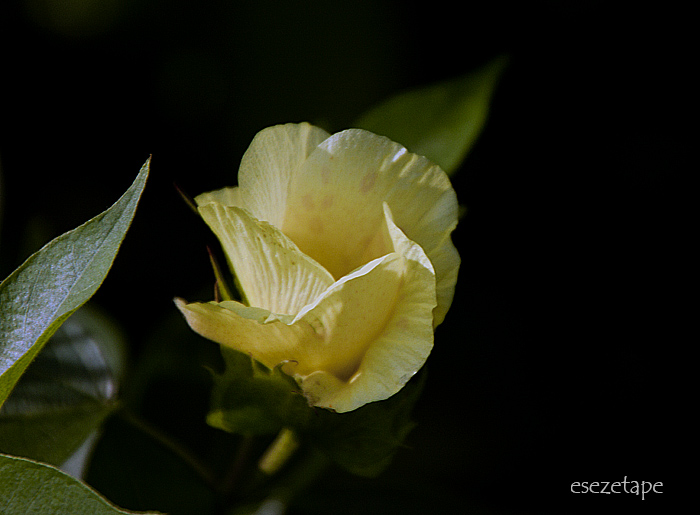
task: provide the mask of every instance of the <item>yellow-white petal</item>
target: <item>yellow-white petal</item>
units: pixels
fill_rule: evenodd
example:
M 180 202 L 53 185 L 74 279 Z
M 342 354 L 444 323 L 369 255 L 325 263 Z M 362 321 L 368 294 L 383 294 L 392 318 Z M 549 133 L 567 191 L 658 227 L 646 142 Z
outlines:
M 317 299 L 294 317 L 274 314 L 270 310 L 245 306 L 233 301 L 188 304 L 178 299 L 177 304 L 192 328 L 202 336 L 250 355 L 270 368 L 286 362 L 284 370 L 295 377 L 312 405 L 329 408 L 339 412 L 350 411 L 367 403 L 385 399 L 397 392 L 424 364 L 433 346 L 433 310 L 436 304 L 434 271 L 428 258 L 419 246 L 408 239 L 392 221 L 389 208 L 385 206 L 385 227 L 396 251 L 368 263 L 337 281 Z
M 258 134 L 241 162 L 238 188 L 225 188 L 196 197 L 201 214 L 218 237 L 251 307 L 236 302 L 177 304 L 194 330 L 210 339 L 246 353 L 271 368 L 285 362 L 284 371 L 294 376 L 311 404 L 344 412 L 395 394 L 422 367 L 433 346 L 433 328 L 442 321 L 451 303 L 460 260 L 449 236 L 457 223 L 457 200 L 448 178 L 440 168 L 385 138 L 355 128 L 332 136 L 307 124 L 270 127 Z
M 317 299 L 333 282 L 332 276 L 322 267 L 299 250 L 293 242 L 278 229 L 268 223 L 257 220 L 242 208 L 225 206 L 216 202 L 210 202 L 199 207 L 200 214 L 219 239 L 229 262 L 250 305 L 269 310 L 274 313 L 295 315 L 305 306 Z
M 267 128 L 257 133 L 249 147 L 242 158 L 238 176 L 238 182 L 246 208 L 258 219 L 279 227 L 286 203 L 287 192 L 290 178 L 313 150 L 330 135 L 325 131 L 307 123 L 279 125 Z
M 378 274 L 372 270 L 391 271 L 400 277 L 394 303 L 379 332 L 372 337 L 356 370 L 351 377 L 343 381 L 343 376 L 321 369 L 306 375 L 299 369 L 295 371 L 304 392 L 312 404 L 342 412 L 350 411 L 370 402 L 386 399 L 399 391 L 412 376 L 423 366 L 433 348 L 433 310 L 436 305 L 434 270 L 429 260 L 419 245 L 409 240 L 392 221 L 390 209 L 384 204 L 385 220 L 396 252 L 378 259 L 375 268 L 364 275 L 361 269 L 350 275 L 358 275 L 353 281 L 364 284 L 373 289 Z M 330 303 L 340 301 L 347 312 L 345 325 L 338 324 L 338 339 L 351 338 L 354 331 L 361 331 L 362 319 L 352 313 L 353 308 L 365 313 L 366 318 L 372 316 L 374 305 L 363 311 L 361 306 L 371 294 L 339 289 L 337 299 L 327 296 Z M 317 308 L 320 313 L 327 308 L 322 300 Z M 388 282 L 382 285 L 387 291 L 391 289 Z
M 351 129 L 336 134 L 324 140 L 291 176 L 281 228 L 301 249 L 325 267 L 337 279 L 366 262 L 388 252 L 386 242 L 378 238 L 383 220 L 382 201 L 389 203 L 396 223 L 409 238 L 419 244 L 433 264 L 437 280 L 438 304 L 435 310 L 435 326 L 442 321 L 451 303 L 460 261 L 449 236 L 457 224 L 458 206 L 455 193 L 446 174 L 438 167 L 423 157 L 410 153 L 402 146 L 386 138 L 358 129 Z
M 207 338 L 247 354 L 271 368 L 286 362 L 284 370 L 299 381 L 311 404 L 343 411 L 344 404 L 332 404 L 339 392 L 355 380 L 367 350 L 383 332 L 386 325 L 391 319 L 402 288 L 404 259 L 400 254 L 393 253 L 368 264 L 334 284 L 312 305 L 294 317 L 274 314 L 265 309 L 251 307 L 232 301 L 187 304 L 183 299 L 176 299 L 176 304 L 193 330 Z M 383 389 L 374 397 L 371 390 L 362 392 L 362 398 L 354 401 L 357 406 L 383 398 Z M 334 381 L 331 389 L 325 382 L 320 391 L 316 380 L 318 371 Z M 427 313 L 430 339 L 432 334 L 430 306 Z
M 214 191 L 203 193 L 195 197 L 195 201 L 198 207 L 213 202 L 215 202 L 226 206 L 245 207 L 243 200 L 241 197 L 241 192 L 239 187 L 226 187 Z
M 305 355 L 306 342 L 314 338 L 313 328 L 307 324 L 298 323 L 293 325 L 291 318 L 272 314 L 269 310 L 248 306 L 232 301 L 201 303 L 187 303 L 181 299 L 175 299 L 176 304 L 193 330 L 208 339 L 250 355 L 257 360 L 271 368 L 290 359 L 303 359 Z

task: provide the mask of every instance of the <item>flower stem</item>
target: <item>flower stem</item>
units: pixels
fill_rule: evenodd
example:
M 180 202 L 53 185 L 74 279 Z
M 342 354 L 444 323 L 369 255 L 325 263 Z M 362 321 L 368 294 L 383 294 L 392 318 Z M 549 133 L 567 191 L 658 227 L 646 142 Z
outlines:
M 269 476 L 274 475 L 287 461 L 297 449 L 299 446 L 299 441 L 297 436 L 294 431 L 288 428 L 283 428 L 258 462 L 258 468 L 264 473 Z
M 215 484 L 215 477 L 211 469 L 205 464 L 193 453 L 181 443 L 154 425 L 125 409 L 121 409 L 116 413 L 120 418 L 135 428 L 159 443 L 181 459 L 185 463 L 207 484 L 211 486 Z
M 231 461 L 231 464 L 221 483 L 220 491 L 230 498 L 235 497 L 242 486 L 241 481 L 248 465 L 251 452 L 253 447 L 254 437 L 249 435 L 241 436 L 235 456 Z

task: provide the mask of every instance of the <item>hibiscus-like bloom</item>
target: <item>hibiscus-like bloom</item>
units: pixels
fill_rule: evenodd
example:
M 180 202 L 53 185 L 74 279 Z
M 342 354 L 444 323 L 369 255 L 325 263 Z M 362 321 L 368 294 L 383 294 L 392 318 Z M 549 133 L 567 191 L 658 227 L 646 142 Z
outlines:
M 192 329 L 206 338 L 245 353 L 271 368 L 283 364 L 282 371 L 294 377 L 310 404 L 344 413 L 370 402 L 386 399 L 399 391 L 424 364 L 432 348 L 434 328 L 443 321 L 452 301 L 460 260 L 450 236 L 457 223 L 458 202 L 448 177 L 439 167 L 386 138 L 355 128 L 332 135 L 317 127 L 305 123 L 273 126 L 258 133 L 242 159 L 237 186 L 202 194 L 196 200 L 200 214 L 219 239 L 246 303 L 232 301 L 196 303 L 175 300 Z

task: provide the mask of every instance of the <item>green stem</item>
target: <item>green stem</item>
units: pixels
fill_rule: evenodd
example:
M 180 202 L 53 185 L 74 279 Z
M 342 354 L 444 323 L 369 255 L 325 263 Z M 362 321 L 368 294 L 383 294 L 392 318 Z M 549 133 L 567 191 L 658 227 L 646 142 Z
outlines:
M 117 413 L 120 418 L 145 434 L 149 436 L 158 442 L 177 456 L 185 463 L 208 485 L 212 487 L 216 484 L 216 479 L 212 470 L 205 464 L 191 451 L 180 442 L 157 427 L 125 409 L 121 409 Z
M 275 483 L 270 486 L 269 492 L 254 514 L 271 513 L 282 513 L 287 506 L 305 489 L 315 482 L 318 478 L 329 466 L 331 462 L 327 456 L 316 449 L 306 446 L 300 451 L 300 456 L 290 466 L 290 470 L 281 475 Z M 237 512 L 233 510 L 228 513 L 232 515 Z
M 258 468 L 264 473 L 269 476 L 274 475 L 288 460 L 299 447 L 299 441 L 297 436 L 294 431 L 288 428 L 283 428 L 258 462 Z
M 248 464 L 254 441 L 254 437 L 249 435 L 241 436 L 236 453 L 227 472 L 221 482 L 221 486 L 220 490 L 229 498 L 234 498 L 242 486 L 241 480 Z

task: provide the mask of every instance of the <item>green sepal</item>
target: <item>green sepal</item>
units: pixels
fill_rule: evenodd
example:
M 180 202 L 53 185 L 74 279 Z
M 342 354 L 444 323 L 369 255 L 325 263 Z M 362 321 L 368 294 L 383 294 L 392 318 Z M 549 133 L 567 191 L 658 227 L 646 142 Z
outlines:
M 210 261 L 215 277 L 215 289 L 217 301 L 225 301 L 234 300 L 234 296 L 227 283 L 218 261 L 209 247 L 207 247 Z
M 206 421 L 213 426 L 234 433 L 249 435 L 272 434 L 278 432 L 285 426 L 303 426 L 310 415 L 311 410 L 293 379 L 281 371 L 281 365 L 273 369 L 269 369 L 250 357 L 237 351 L 223 347 L 221 349 L 225 364 L 225 371 L 221 374 L 214 374 L 211 409 Z

